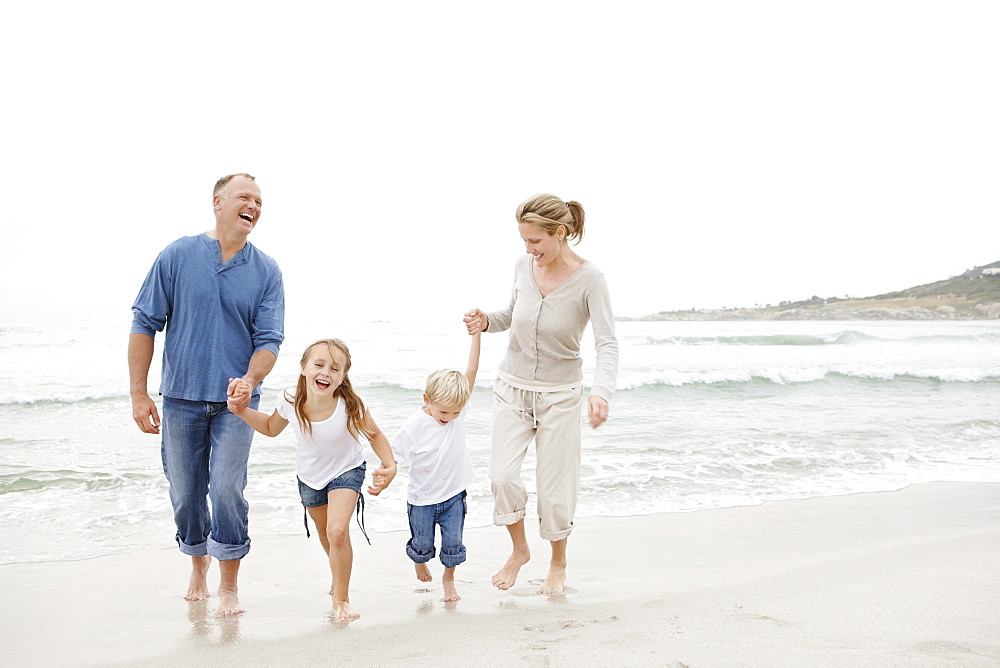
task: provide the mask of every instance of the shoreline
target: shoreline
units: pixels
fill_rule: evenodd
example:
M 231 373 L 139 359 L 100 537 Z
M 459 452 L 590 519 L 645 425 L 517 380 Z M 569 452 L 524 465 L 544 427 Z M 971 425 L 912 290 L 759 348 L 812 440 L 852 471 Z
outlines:
M 1000 660 L 1000 483 L 927 483 L 897 491 L 767 502 L 761 505 L 640 516 L 579 518 L 570 541 L 567 592 L 559 597 L 534 595 L 547 565 L 547 545 L 529 528 L 532 557 L 512 589 L 503 593 L 490 586 L 489 577 L 508 555 L 506 532 L 494 526 L 466 530 L 469 562 L 457 568 L 459 603 L 441 603 L 440 562 L 431 561 L 434 583 L 419 583 L 403 551 L 407 532 L 374 533 L 369 547 L 356 529 L 352 532 L 355 556 L 350 599 L 362 618 L 348 625 L 330 621 L 329 572 L 316 537 L 261 536 L 241 568 L 240 597 L 247 614 L 222 620 L 213 617 L 217 599 L 192 604 L 182 600 L 189 562 L 174 549 L 148 550 L 79 561 L 0 565 L 6 661 L 10 664 L 151 665 L 204 662 L 226 665 L 269 665 L 277 663 L 380 665 L 578 665 L 582 663 L 658 665 L 996 665 Z M 209 588 L 217 587 L 218 571 L 213 565 Z
M 684 311 L 667 311 L 635 317 L 627 316 L 615 316 L 615 322 L 715 322 L 724 321 L 743 322 L 766 321 L 828 321 L 839 322 L 860 321 L 883 322 L 887 321 L 920 322 L 987 322 L 1000 319 L 1000 303 L 992 303 L 970 312 L 960 312 L 953 310 L 933 309 L 922 307 L 880 307 L 862 308 L 850 307 L 817 309 L 809 308 L 792 308 L 788 309 L 766 308 L 698 309 Z

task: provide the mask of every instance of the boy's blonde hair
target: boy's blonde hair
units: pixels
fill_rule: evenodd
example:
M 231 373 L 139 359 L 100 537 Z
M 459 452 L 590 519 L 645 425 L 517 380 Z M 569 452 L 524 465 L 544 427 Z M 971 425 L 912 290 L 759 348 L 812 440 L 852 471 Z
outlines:
M 471 395 L 471 390 L 467 377 L 460 371 L 448 369 L 441 369 L 431 373 L 427 378 L 424 392 L 427 396 L 428 401 L 448 406 L 464 406 L 468 401 Z

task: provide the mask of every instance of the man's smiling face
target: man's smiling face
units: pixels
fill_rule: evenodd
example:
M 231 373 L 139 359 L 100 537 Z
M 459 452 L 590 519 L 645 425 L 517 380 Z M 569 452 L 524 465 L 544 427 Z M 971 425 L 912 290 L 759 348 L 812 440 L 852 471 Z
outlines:
M 260 190 L 257 186 L 255 181 L 242 176 L 235 176 L 225 187 L 222 193 L 214 197 L 214 206 L 218 222 L 229 229 L 244 235 L 249 235 L 259 219 L 261 214 L 262 200 Z

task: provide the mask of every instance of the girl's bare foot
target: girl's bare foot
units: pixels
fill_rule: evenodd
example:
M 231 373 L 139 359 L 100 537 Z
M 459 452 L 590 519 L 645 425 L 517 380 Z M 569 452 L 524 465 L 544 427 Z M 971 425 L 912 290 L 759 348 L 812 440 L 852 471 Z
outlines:
M 217 617 L 225 617 L 238 615 L 246 612 L 240 605 L 237 594 L 236 588 L 226 588 L 220 587 L 219 592 L 220 605 L 218 609 L 215 613 Z
M 461 598 L 458 594 L 454 579 L 454 568 L 447 568 L 443 576 L 442 581 L 444 592 L 443 602 L 452 602 L 461 600 Z
M 502 590 L 506 590 L 515 584 L 520 568 L 530 560 L 530 551 L 527 549 L 519 549 L 515 548 L 505 564 L 492 578 L 492 584 Z
M 428 582 L 432 581 L 432 575 L 428 566 L 426 563 L 415 563 L 415 568 L 417 579 L 422 582 Z
M 192 557 L 192 569 L 187 592 L 183 598 L 188 601 L 199 601 L 209 599 L 209 593 L 207 585 L 207 575 L 212 558 L 208 554 L 200 557 Z
M 550 564 L 550 568 L 545 580 L 536 593 L 545 595 L 560 594 L 564 593 L 564 586 L 566 578 L 566 568 L 565 564 L 560 565 L 554 564 Z
M 352 611 L 349 604 L 349 601 L 343 600 L 345 601 L 334 601 L 334 612 L 336 621 L 341 622 L 348 622 L 359 618 L 360 614 Z

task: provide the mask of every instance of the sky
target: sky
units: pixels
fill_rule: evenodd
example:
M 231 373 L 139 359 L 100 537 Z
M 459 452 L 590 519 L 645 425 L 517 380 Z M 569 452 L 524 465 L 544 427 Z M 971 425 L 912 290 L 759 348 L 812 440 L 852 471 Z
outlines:
M 85 322 L 120 317 L 125 331 L 136 292 L 157 253 L 172 240 L 212 229 L 211 189 L 218 176 L 239 171 L 255 174 L 264 197 L 263 216 L 249 240 L 277 260 L 284 272 L 289 318 L 296 322 L 460 316 L 473 306 L 496 310 L 508 300 L 514 261 L 524 251 L 513 215 L 519 203 L 538 192 L 576 200 L 586 209 L 585 239 L 574 250 L 605 271 L 617 316 L 639 316 L 664 310 L 762 305 L 819 296 L 869 296 L 939 280 L 999 259 L 1000 181 L 1000 4 L 993 2 L 850 1 L 584 2 L 181 2 L 162 4 L 95 1 L 12 3 L 0 21 L 4 131 L 0 172 L 5 217 L 0 232 L 0 321 L 17 313 L 65 314 Z

